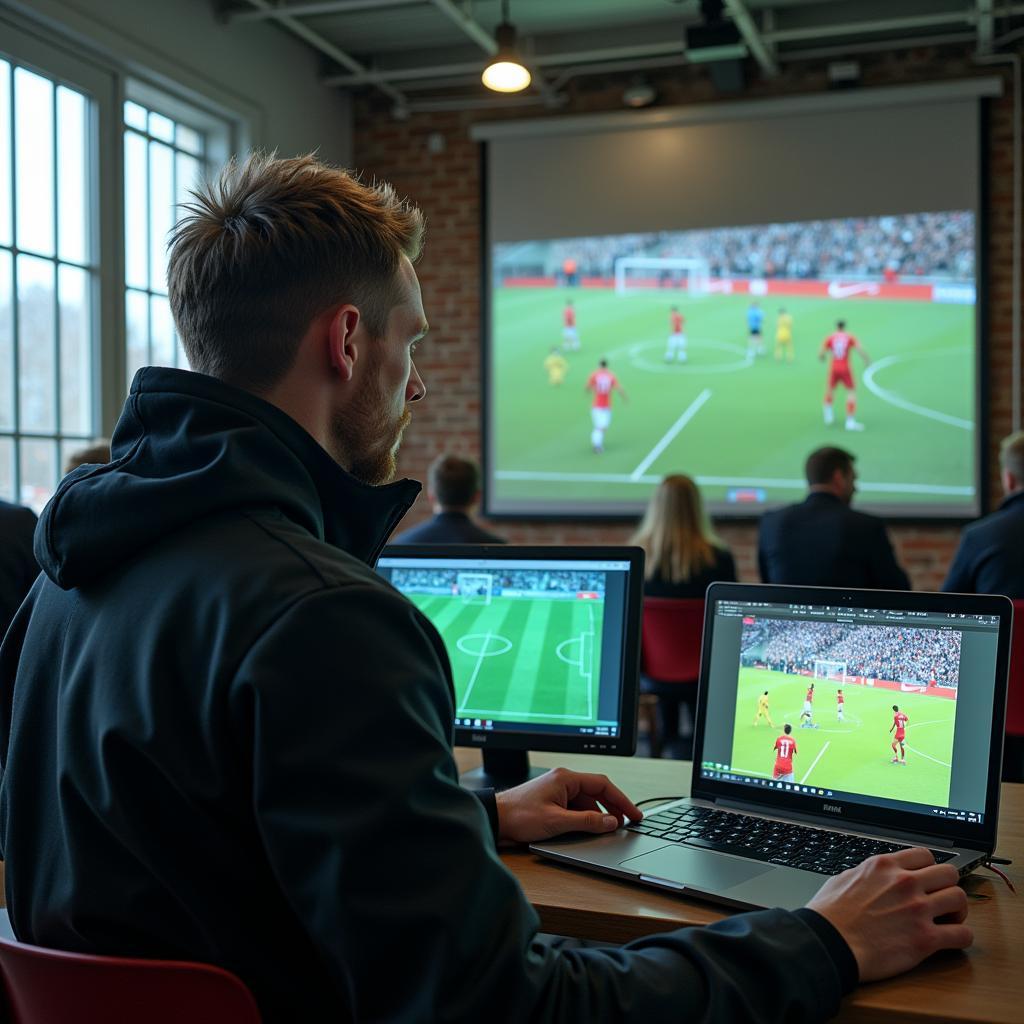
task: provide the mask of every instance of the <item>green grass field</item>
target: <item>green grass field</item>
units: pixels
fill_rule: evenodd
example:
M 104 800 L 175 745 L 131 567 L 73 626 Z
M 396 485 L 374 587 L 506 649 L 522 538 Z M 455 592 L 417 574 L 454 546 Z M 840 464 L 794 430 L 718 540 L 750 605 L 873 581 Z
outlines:
M 965 512 L 973 502 L 974 306 L 901 301 L 788 299 L 783 303 L 794 318 L 795 363 L 776 363 L 772 354 L 778 299 L 763 299 L 766 357 L 747 361 L 746 295 L 686 298 L 684 293 L 639 293 L 620 297 L 605 289 L 498 288 L 494 300 L 493 390 L 494 482 L 492 502 L 504 508 L 522 504 L 643 502 L 666 472 L 685 472 L 696 477 L 709 501 L 724 502 L 730 486 L 765 487 L 767 502 L 788 502 L 803 494 L 802 465 L 809 451 L 827 443 L 847 447 L 858 456 L 861 506 L 911 505 L 926 511 L 939 503 Z M 845 390 L 836 391 L 837 424 L 826 428 L 821 412 L 828 367 L 816 359 L 819 346 L 841 316 L 875 362 L 867 375 L 858 355 L 852 355 L 862 434 L 843 430 Z M 583 386 L 600 358 L 605 356 L 631 400 L 625 404 L 616 396 L 603 454 L 590 451 L 590 399 Z M 565 353 L 571 367 L 561 387 L 550 386 L 542 364 L 552 345 L 562 344 L 562 309 L 568 296 L 576 307 L 581 351 Z M 675 302 L 685 316 L 690 358 L 686 364 L 664 363 L 670 307 Z M 692 417 L 673 437 L 669 434 L 689 409 Z
M 442 634 L 452 664 L 456 693 L 456 716 L 555 725 L 587 726 L 597 723 L 602 628 L 604 604 L 601 600 L 494 598 L 490 604 L 468 604 L 460 597 L 409 594 L 411 598 Z
M 739 676 L 731 771 L 771 778 L 775 760 L 774 743 L 786 722 L 791 723 L 798 750 L 793 760 L 795 780 L 798 784 L 935 806 L 948 806 L 956 701 L 941 697 L 851 685 L 843 687 L 846 699 L 843 724 L 837 721 L 836 682 L 819 680 L 815 686 L 814 715 L 816 730 L 798 727 L 809 678 L 750 668 L 742 668 Z M 892 765 L 892 704 L 898 705 L 909 717 L 905 743 L 907 765 Z M 775 729 L 763 722 L 754 726 L 758 696 L 766 690 L 769 694 L 769 710 Z

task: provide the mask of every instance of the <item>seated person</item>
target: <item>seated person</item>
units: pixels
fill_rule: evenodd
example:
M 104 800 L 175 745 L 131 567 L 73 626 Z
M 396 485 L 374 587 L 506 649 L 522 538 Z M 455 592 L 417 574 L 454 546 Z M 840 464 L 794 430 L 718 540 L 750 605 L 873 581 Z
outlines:
M 89 444 L 70 453 L 65 463 L 64 472 L 66 474 L 83 465 L 94 465 L 105 464 L 110 461 L 110 441 L 106 439 L 97 439 Z
M 714 581 L 735 582 L 737 577 L 733 556 L 712 533 L 705 515 L 700 491 L 690 477 L 680 474 L 665 476 L 653 493 L 642 522 L 630 542 L 645 550 L 644 596 L 703 599 L 708 586 Z M 661 740 L 669 755 L 688 760 L 692 752 L 692 730 L 688 741 L 681 740 L 679 718 L 682 705 L 686 705 L 691 725 L 695 716 L 696 687 L 641 678 L 642 691 L 657 694 Z
M 420 212 L 383 184 L 370 186 L 309 156 L 282 160 L 256 153 L 198 192 L 173 234 L 168 270 L 170 305 L 193 372 L 155 366 L 139 370 L 112 438 L 112 463 L 66 477 L 42 516 L 39 551 L 42 571 L 0 647 L 0 837 L 11 926 L 23 942 L 88 953 L 203 961 L 232 970 L 252 990 L 265 1024 L 372 1021 L 518 1022 L 825 1021 L 856 983 L 900 974 L 940 948 L 963 948 L 973 940 L 956 871 L 918 848 L 872 859 L 824 883 L 808 907 L 792 912 L 775 909 L 649 936 L 618 949 L 577 949 L 538 936 L 538 917 L 496 850 L 498 841 L 523 842 L 571 831 L 609 832 L 642 813 L 603 776 L 558 770 L 515 789 L 478 798 L 460 786 L 452 750 L 453 680 L 443 641 L 426 617 L 372 570 L 375 556 L 420 489 L 412 480 L 391 481 L 400 439 L 425 388 L 411 354 L 428 329 L 415 270 L 423 230 Z
M 479 499 L 480 487 L 479 469 L 473 460 L 451 454 L 441 454 L 431 464 L 428 471 L 427 494 L 435 512 L 432 518 L 393 537 L 390 543 L 397 544 L 505 544 L 505 539 L 480 527 L 472 518 L 472 512 Z
M 1001 480 L 1005 496 L 998 510 L 965 528 L 958 548 L 943 587 L 944 592 L 999 594 L 1015 599 L 1024 599 L 1024 430 L 1004 438 L 1000 450 Z
M 910 588 L 909 578 L 897 562 L 882 519 L 850 508 L 855 491 L 854 456 L 841 448 L 825 447 L 812 452 L 804 466 L 810 492 L 805 501 L 765 514 L 761 521 L 758 556 L 762 582 L 780 584 L 905 590 Z
M 33 550 L 33 542 L 37 518 L 31 509 L 0 500 L 0 641 L 4 636 L 11 621 L 39 573 L 39 568 Z

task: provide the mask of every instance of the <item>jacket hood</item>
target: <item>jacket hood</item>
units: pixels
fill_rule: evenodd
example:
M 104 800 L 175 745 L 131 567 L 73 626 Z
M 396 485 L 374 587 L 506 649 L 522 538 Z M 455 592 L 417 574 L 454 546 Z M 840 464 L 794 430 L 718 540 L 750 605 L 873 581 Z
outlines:
M 370 564 L 419 493 L 420 485 L 409 479 L 378 487 L 360 482 L 338 466 L 312 436 L 283 411 L 253 395 L 205 375 L 177 369 L 146 367 L 138 372 L 112 438 L 110 464 L 83 466 L 65 477 L 41 515 L 35 536 L 35 553 L 43 573 L 64 590 L 86 585 L 127 561 L 158 540 L 205 517 L 234 509 L 274 508 L 312 534 Z

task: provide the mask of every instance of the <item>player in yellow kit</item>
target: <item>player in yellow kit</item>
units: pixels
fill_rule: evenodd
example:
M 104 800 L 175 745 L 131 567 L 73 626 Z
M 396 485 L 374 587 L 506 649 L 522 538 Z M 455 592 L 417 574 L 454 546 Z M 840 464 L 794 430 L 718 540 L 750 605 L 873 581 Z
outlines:
M 794 362 L 794 352 L 792 334 L 793 317 L 784 309 L 780 309 L 776 324 L 775 361 L 781 361 L 785 351 L 786 361 L 790 363 Z
M 550 386 L 558 386 L 563 383 L 569 365 L 566 359 L 562 356 L 557 347 L 552 347 L 550 353 L 545 360 L 543 365 L 548 374 L 549 382 Z
M 774 724 L 770 718 L 769 709 L 768 691 L 764 691 L 762 695 L 758 697 L 758 703 L 757 712 L 754 723 L 755 728 L 758 724 L 762 716 L 766 719 L 770 727 L 774 729 Z

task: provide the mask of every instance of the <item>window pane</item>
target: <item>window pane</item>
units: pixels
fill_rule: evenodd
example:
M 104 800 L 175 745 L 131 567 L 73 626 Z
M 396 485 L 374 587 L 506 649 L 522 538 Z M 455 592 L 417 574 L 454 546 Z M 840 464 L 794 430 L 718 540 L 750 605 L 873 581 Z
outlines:
M 148 322 L 148 299 L 146 294 L 134 291 L 127 291 L 126 297 L 127 355 L 127 383 L 130 385 L 138 369 L 150 363 L 148 340 L 149 335 Z
M 146 141 L 140 136 L 132 132 L 127 132 L 124 139 L 125 157 L 125 213 L 126 281 L 129 286 L 144 288 L 148 286 L 148 238 L 147 234 L 148 216 L 147 164 Z
M 13 322 L 13 260 L 10 253 L 0 250 L 0 429 L 14 430 L 14 374 L 13 355 L 14 351 Z
M 163 296 L 152 296 L 151 301 L 151 317 L 152 361 L 153 365 L 170 366 L 175 366 L 175 342 L 173 321 L 170 311 L 168 299 Z
M 176 157 L 176 207 L 174 215 L 175 222 L 184 215 L 181 205 L 192 201 L 189 192 L 201 184 L 202 176 L 202 166 L 199 160 L 186 154 L 178 153 Z
M 17 500 L 14 481 L 14 441 L 10 438 L 0 438 L 0 498 L 13 502 Z
M 172 120 L 164 116 L 150 111 L 148 121 L 148 126 L 149 132 L 153 137 L 169 142 L 174 142 L 175 126 Z
M 17 241 L 18 247 L 48 255 L 54 254 L 54 212 L 53 85 L 49 80 L 17 67 L 14 74 Z
M 61 86 L 57 89 L 58 168 L 58 237 L 60 258 L 82 263 L 87 262 L 87 169 L 86 164 L 88 149 L 86 141 L 87 105 L 83 95 Z
M 176 336 L 176 366 L 185 369 L 190 369 L 189 361 L 183 345 L 180 336 Z
M 60 318 L 60 350 L 61 370 L 60 391 L 62 432 L 87 434 L 91 431 L 92 401 L 90 329 L 91 316 L 89 272 L 78 268 L 64 265 L 58 270 L 58 291 Z
M 24 439 L 19 442 L 21 463 L 21 486 L 20 503 L 26 505 L 39 514 L 52 494 L 58 481 L 57 442 L 53 440 L 34 439 L 28 440 Z
M 31 432 L 48 432 L 56 430 L 55 357 L 55 297 L 54 264 L 49 261 L 21 254 L 17 259 L 16 278 L 17 289 L 20 421 L 20 430 Z
M 174 204 L 175 200 L 173 151 L 170 147 L 157 143 L 151 143 L 149 151 L 150 163 L 150 290 L 166 293 L 166 272 L 167 260 L 166 249 L 169 233 L 174 223 Z
M 145 108 L 136 103 L 127 100 L 124 105 L 124 120 L 126 124 L 142 131 L 146 131 L 147 125 L 147 113 Z
M 0 60 L 0 245 L 10 245 L 12 241 L 11 206 L 11 166 L 10 127 L 11 107 L 10 84 L 10 65 L 5 61 Z
M 176 128 L 175 143 L 177 147 L 194 154 L 201 154 L 203 149 L 203 139 L 200 133 L 184 125 L 178 124 Z

